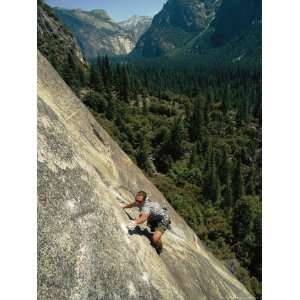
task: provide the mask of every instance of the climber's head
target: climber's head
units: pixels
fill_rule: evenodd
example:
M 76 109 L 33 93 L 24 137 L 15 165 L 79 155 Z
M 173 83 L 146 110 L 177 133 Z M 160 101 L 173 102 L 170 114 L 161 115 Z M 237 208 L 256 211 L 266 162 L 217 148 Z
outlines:
M 143 205 L 144 202 L 147 197 L 147 196 L 146 192 L 142 191 L 141 191 L 137 193 L 135 199 L 136 204 L 139 206 Z

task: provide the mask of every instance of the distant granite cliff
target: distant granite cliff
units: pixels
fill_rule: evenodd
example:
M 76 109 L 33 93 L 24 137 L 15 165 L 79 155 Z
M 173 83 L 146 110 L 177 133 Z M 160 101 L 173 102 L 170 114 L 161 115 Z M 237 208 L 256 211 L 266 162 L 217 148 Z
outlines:
M 137 41 L 142 34 L 147 30 L 151 23 L 151 18 L 135 16 L 125 21 L 118 23 L 111 19 L 105 10 L 100 9 L 89 11 L 84 11 L 79 9 L 71 10 L 60 8 L 54 8 L 55 13 L 64 25 L 73 33 L 85 56 L 89 59 L 97 57 L 97 55 L 124 55 L 130 53 L 135 46 Z
M 133 39 L 135 45 L 140 37 L 143 35 L 150 26 L 152 21 L 152 18 L 147 16 L 139 16 L 135 15 L 124 21 L 122 21 L 118 23 L 122 28 L 128 32 L 129 32 Z
M 167 202 L 161 194 L 103 129 L 43 56 L 39 52 L 38 57 L 38 300 L 89 299 L 154 299 L 218 300 L 231 299 L 254 299 L 237 279 L 218 261 L 209 253 L 195 234 Z M 163 238 L 165 249 L 160 257 L 150 245 L 143 228 L 137 234 L 129 235 L 126 226 L 129 220 L 127 215 L 120 207 L 120 201 L 131 202 L 135 193 L 141 189 L 146 190 L 152 198 L 168 207 L 172 220 L 172 230 L 165 233 Z

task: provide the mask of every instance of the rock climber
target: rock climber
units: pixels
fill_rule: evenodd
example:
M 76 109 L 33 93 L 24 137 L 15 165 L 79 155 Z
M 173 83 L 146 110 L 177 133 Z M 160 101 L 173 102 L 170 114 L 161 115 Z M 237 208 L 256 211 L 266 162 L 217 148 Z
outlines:
M 147 224 L 150 228 L 153 233 L 151 237 L 151 242 L 153 246 L 156 250 L 159 255 L 162 252 L 163 248 L 161 239 L 164 232 L 168 229 L 170 229 L 170 225 L 171 221 L 167 213 L 167 209 L 161 207 L 159 203 L 151 201 L 146 192 L 141 191 L 136 194 L 135 198 L 135 202 L 128 204 L 121 204 L 122 208 L 125 209 L 136 207 L 138 208 L 140 213 L 138 217 L 131 221 L 128 226 L 127 226 L 129 230 L 133 231 L 136 227 L 138 225 L 142 224 L 147 221 Z

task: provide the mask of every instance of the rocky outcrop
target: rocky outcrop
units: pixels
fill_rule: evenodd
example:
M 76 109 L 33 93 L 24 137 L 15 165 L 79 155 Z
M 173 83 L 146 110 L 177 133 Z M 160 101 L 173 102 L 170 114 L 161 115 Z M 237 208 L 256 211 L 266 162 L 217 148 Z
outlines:
M 111 19 L 105 10 L 100 9 L 89 11 L 85 11 L 78 9 L 70 10 L 59 8 L 53 8 L 56 14 L 64 25 L 73 33 L 81 48 L 86 57 L 90 59 L 97 57 L 97 55 L 124 55 L 131 52 L 141 34 L 149 27 L 150 23 L 148 18 L 143 18 L 135 19 L 130 22 L 124 21 L 126 22 L 117 23 Z
M 167 202 L 161 194 L 102 128 L 42 55 L 38 53 L 38 300 L 87 299 L 154 299 L 185 299 L 190 300 L 253 299 L 240 282 L 218 261 L 209 253 L 195 234 Z M 143 228 L 130 235 L 127 230 L 128 216 L 120 207 L 120 201 L 131 202 L 134 195 L 140 189 L 146 190 L 152 198 L 167 206 L 172 219 L 172 230 L 165 233 L 163 240 L 165 248 L 161 256 L 157 255 L 150 243 Z

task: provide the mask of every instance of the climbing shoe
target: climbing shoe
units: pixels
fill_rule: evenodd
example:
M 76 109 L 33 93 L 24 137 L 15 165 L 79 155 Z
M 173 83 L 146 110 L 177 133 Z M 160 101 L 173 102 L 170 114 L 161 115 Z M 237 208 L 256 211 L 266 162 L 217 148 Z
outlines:
M 160 255 L 162 253 L 163 249 L 163 247 L 161 246 L 156 246 L 154 247 L 158 255 Z

